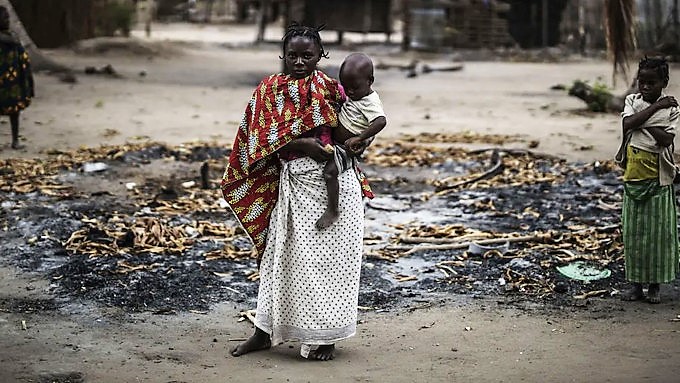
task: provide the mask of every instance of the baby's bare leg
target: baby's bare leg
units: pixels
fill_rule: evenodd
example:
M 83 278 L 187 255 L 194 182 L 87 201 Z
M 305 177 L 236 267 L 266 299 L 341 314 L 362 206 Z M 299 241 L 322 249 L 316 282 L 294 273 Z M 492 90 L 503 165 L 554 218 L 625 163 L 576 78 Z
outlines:
M 325 211 L 321 217 L 317 220 L 316 225 L 317 229 L 323 229 L 332 225 L 337 219 L 339 214 L 338 210 L 339 200 L 339 183 L 338 179 L 339 171 L 335 162 L 332 158 L 331 160 L 327 161 L 324 170 L 324 178 L 326 183 L 328 199 L 328 204 Z
M 356 134 L 350 131 L 340 124 L 339 123 L 338 127 L 333 129 L 333 141 L 340 144 L 345 144 L 346 140 L 352 137 L 356 136 Z

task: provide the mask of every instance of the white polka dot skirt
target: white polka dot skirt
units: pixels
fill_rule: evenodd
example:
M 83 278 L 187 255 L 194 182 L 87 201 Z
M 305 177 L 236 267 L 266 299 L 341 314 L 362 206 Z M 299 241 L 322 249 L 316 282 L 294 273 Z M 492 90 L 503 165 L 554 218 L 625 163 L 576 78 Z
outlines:
M 323 175 L 323 163 L 317 163 L 308 157 L 283 163 L 278 201 L 271 218 L 266 248 L 260 265 L 260 281 L 255 325 L 271 335 L 273 346 L 288 341 L 299 341 L 311 345 L 329 344 L 353 336 L 356 331 L 358 292 L 363 247 L 364 215 L 361 189 L 355 171 L 348 171 L 339 175 L 340 192 L 339 205 L 340 214 L 337 222 L 323 230 L 316 229 L 315 223 L 327 207 L 327 193 Z

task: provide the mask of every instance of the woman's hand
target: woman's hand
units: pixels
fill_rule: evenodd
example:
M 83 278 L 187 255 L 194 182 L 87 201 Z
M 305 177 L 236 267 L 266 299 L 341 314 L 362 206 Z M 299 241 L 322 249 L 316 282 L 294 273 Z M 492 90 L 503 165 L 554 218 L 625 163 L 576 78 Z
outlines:
M 316 138 L 306 137 L 294 140 L 299 151 L 303 152 L 309 157 L 318 162 L 324 162 L 332 158 L 333 154 L 325 149 L 321 141 Z

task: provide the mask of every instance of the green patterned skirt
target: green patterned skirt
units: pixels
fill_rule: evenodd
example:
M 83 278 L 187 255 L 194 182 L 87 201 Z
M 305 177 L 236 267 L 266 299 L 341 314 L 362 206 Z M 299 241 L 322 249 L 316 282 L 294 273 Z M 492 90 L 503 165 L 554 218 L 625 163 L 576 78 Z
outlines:
M 678 238 L 675 196 L 673 185 L 660 186 L 657 180 L 624 183 L 624 193 L 622 217 L 623 236 L 626 279 L 632 282 L 643 283 L 667 283 L 675 280 L 679 267 Z
M 34 86 L 29 57 L 23 46 L 14 40 L 4 32 L 0 31 L 0 115 L 9 115 L 17 113 L 29 106 L 34 95 Z

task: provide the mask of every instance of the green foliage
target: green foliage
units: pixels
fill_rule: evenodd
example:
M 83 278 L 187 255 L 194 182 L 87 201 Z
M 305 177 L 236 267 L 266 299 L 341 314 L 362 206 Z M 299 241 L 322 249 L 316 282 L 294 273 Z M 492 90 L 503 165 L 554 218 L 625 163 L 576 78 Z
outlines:
M 607 112 L 609 103 L 610 103 L 613 96 L 608 86 L 599 80 L 595 82 L 593 86 L 590 86 L 587 82 L 579 80 L 575 80 L 572 86 L 569 90 L 569 95 L 577 97 L 585 101 L 588 106 L 588 109 L 593 112 Z
M 607 85 L 601 82 L 595 82 L 592 89 L 595 100 L 588 104 L 589 111 L 598 112 L 607 112 L 607 107 L 612 97 L 612 95 Z
M 96 21 L 96 30 L 95 34 L 99 36 L 112 36 L 119 32 L 125 36 L 129 35 L 135 16 L 135 7 L 133 3 L 129 2 L 120 2 L 113 0 L 99 2 L 96 12 L 97 16 Z

